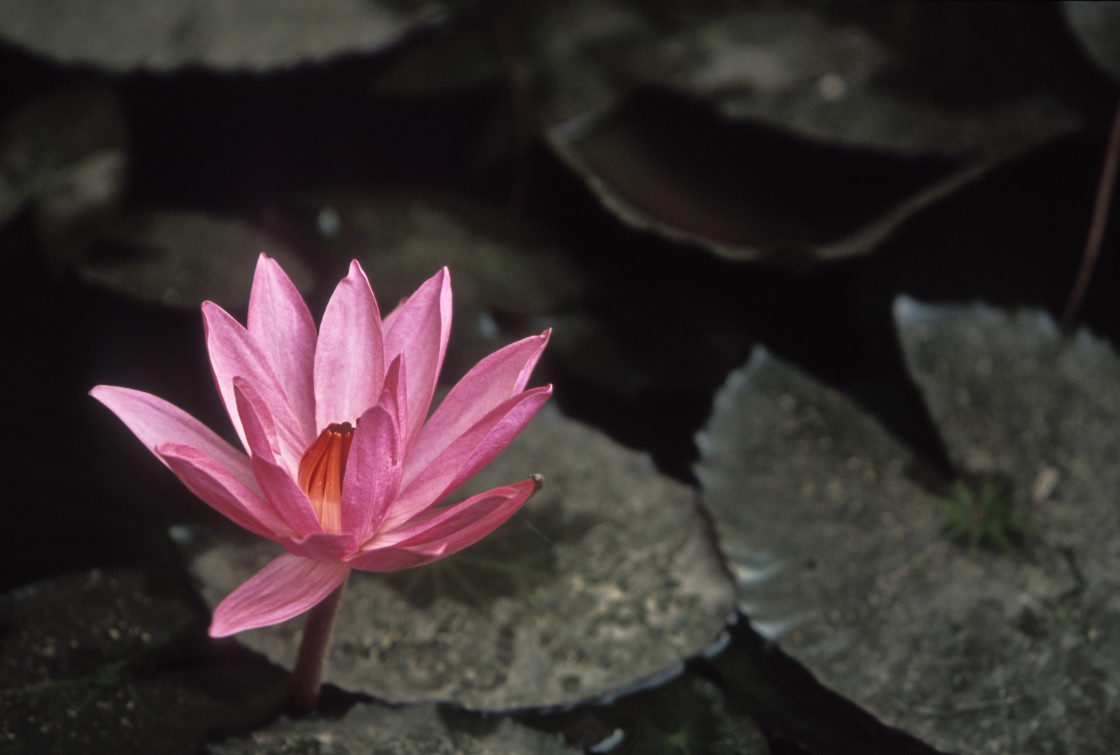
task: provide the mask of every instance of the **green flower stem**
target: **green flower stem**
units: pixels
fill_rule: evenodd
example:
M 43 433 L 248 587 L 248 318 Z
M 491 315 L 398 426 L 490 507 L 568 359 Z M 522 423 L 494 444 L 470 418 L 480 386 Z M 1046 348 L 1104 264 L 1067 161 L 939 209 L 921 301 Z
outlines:
M 313 712 L 317 707 L 320 694 L 323 673 L 341 600 L 346 584 L 345 580 L 330 595 L 308 612 L 297 657 L 290 684 L 286 709 L 288 714 L 294 717 L 303 717 Z

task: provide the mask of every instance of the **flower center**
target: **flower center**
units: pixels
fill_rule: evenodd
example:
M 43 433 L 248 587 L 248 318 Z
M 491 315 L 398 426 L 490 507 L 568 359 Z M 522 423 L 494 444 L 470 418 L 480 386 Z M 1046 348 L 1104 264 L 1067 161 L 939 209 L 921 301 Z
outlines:
M 349 422 L 329 424 L 311 444 L 301 458 L 298 469 L 297 484 L 306 493 L 325 532 L 337 534 L 341 533 L 340 505 L 343 479 L 347 460 L 353 437 L 354 429 Z

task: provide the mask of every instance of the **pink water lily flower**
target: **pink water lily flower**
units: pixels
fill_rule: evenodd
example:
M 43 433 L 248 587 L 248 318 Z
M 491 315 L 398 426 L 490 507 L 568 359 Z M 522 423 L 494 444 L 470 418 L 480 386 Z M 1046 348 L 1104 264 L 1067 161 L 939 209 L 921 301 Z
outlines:
M 438 272 L 383 319 L 363 269 L 355 260 L 328 302 L 319 331 L 293 283 L 275 261 L 261 254 L 252 287 L 247 328 L 210 301 L 202 305 L 209 354 L 216 386 L 247 456 L 190 415 L 154 395 L 122 387 L 98 386 L 90 393 L 113 411 L 194 494 L 237 524 L 280 544 L 287 550 L 225 598 L 215 610 L 209 634 L 216 637 L 282 622 L 314 607 L 345 581 L 351 569 L 380 572 L 410 568 L 445 557 L 479 540 L 515 513 L 540 483 L 533 477 L 475 495 L 453 505 L 436 506 L 505 448 L 551 395 L 551 386 L 524 390 L 530 374 L 547 342 L 549 333 L 520 340 L 487 356 L 466 374 L 429 417 L 429 411 L 447 346 L 451 320 L 451 290 L 448 269 Z

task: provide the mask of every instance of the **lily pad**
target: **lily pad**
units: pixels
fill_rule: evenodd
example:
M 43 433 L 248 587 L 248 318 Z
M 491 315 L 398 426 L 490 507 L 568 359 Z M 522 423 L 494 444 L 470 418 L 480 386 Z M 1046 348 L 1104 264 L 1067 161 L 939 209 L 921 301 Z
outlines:
M 1107 346 L 1084 333 L 1066 338 L 1042 313 L 1007 314 L 984 307 L 925 307 L 903 300 L 896 311 L 908 363 L 962 477 L 958 484 L 1004 479 L 1014 513 L 1014 531 L 1005 544 L 960 543 L 949 526 L 956 507 L 986 494 L 961 497 L 928 490 L 909 477 L 917 460 L 852 401 L 761 351 L 727 381 L 701 440 L 701 491 L 738 582 L 742 601 L 760 630 L 765 630 L 827 684 L 885 720 L 952 752 L 989 753 L 1109 752 L 1120 733 L 1120 511 L 1114 503 L 1120 480 L 1114 460 L 1120 451 L 1120 362 Z M 981 518 L 986 510 L 974 506 L 966 513 Z
M 320 229 L 325 231 L 324 247 L 341 256 L 356 256 L 370 276 L 383 311 L 387 311 L 445 264 L 452 274 L 455 310 L 448 370 L 464 372 L 479 359 L 508 342 L 500 324 L 517 322 L 519 335 L 530 320 L 543 331 L 556 315 L 578 308 L 594 288 L 592 276 L 573 260 L 571 253 L 539 227 L 479 202 L 455 198 L 432 200 L 382 195 L 340 195 L 316 199 Z
M 226 70 L 261 70 L 310 62 L 345 53 L 369 53 L 385 49 L 418 28 L 441 21 L 446 11 L 444 3 L 355 0 L 328 0 L 310 5 L 298 1 L 250 0 L 231 4 L 213 0 L 131 0 L 108 3 L 87 3 L 76 0 L 4 0 L 0 38 L 66 64 L 90 65 L 114 71 L 146 70 L 165 71 L 191 65 Z
M 307 267 L 280 241 L 239 220 L 225 219 L 194 212 L 153 211 L 117 217 L 99 229 L 91 252 L 78 268 L 83 280 L 138 300 L 172 307 L 193 309 L 206 299 L 222 302 L 223 306 L 233 308 L 246 305 L 258 256 L 263 252 L 276 259 L 299 287 L 306 289 L 311 278 Z
M 396 702 L 450 700 L 472 708 L 495 709 L 556 704 L 598 695 L 656 673 L 694 653 L 718 635 L 733 604 L 733 588 L 720 563 L 692 490 L 657 473 L 648 457 L 620 447 L 602 435 L 545 407 L 511 446 L 472 481 L 471 488 L 485 489 L 541 471 L 546 485 L 516 517 L 480 544 L 430 566 L 388 575 L 353 573 L 344 596 L 325 679 L 342 687 Z M 269 542 L 227 538 L 201 547 L 191 566 L 211 607 L 276 553 Z M 237 640 L 290 668 L 297 647 L 300 622 L 241 633 Z
M 1079 0 L 1067 0 L 1061 4 L 1064 17 L 1074 36 L 1093 62 L 1115 81 L 1120 81 L 1120 43 L 1117 38 L 1120 34 L 1120 6 L 1114 3 L 1087 2 Z
M 120 101 L 111 90 L 96 86 L 73 86 L 33 101 L 7 119 L 0 128 L 0 226 L 26 208 L 31 206 L 38 235 L 58 258 L 75 256 L 92 223 L 116 207 L 124 191 L 127 162 L 124 118 Z
M 207 735 L 219 727 L 244 727 L 265 718 L 282 701 L 286 683 L 282 671 L 259 662 L 253 665 L 228 657 L 219 669 L 201 662 L 203 619 L 189 593 L 135 571 L 120 569 L 73 574 L 29 584 L 0 597 L 0 624 L 5 628 L 0 664 L 0 742 L 6 754 L 87 752 L 195 754 Z M 168 664 L 153 674 L 161 661 Z
M 345 755 L 362 752 L 398 755 L 521 755 L 528 752 L 544 755 L 576 754 L 583 751 L 563 746 L 555 737 L 525 727 L 508 720 L 486 724 L 478 732 L 465 731 L 447 723 L 435 705 L 395 708 L 361 704 L 355 706 L 339 720 L 321 719 L 294 721 L 284 718 L 247 736 L 228 740 L 206 749 L 214 755 L 253 755 L 264 752 L 314 752 L 320 755 Z
M 570 0 L 520 12 L 534 71 L 536 100 L 547 142 L 609 210 L 629 225 L 738 259 L 767 259 L 789 262 L 866 253 L 910 215 L 1002 162 L 1079 127 L 1079 117 L 1040 84 L 1022 85 L 1027 76 L 994 76 L 981 99 L 967 86 L 980 79 L 947 75 L 931 84 L 912 73 L 977 66 L 991 40 L 955 40 L 943 53 L 953 57 L 953 66 L 921 65 L 906 34 L 888 38 L 859 20 L 833 18 L 817 4 L 726 4 L 686 10 L 653 3 L 638 9 L 619 3 Z M 964 13 L 932 6 L 900 11 L 871 6 L 864 12 L 882 26 L 949 29 Z

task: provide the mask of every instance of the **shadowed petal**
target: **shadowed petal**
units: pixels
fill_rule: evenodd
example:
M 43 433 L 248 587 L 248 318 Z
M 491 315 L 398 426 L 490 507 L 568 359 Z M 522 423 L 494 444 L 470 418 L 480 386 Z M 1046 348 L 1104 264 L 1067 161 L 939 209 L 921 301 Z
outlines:
M 303 445 L 310 443 L 319 431 L 315 423 L 313 371 L 317 333 L 313 318 L 295 286 L 276 261 L 261 253 L 258 260 L 249 302 L 247 329 L 260 348 L 301 425 Z
M 269 503 L 258 494 L 255 484 L 252 488 L 244 484 L 228 471 L 224 465 L 195 447 L 176 443 L 164 443 L 157 448 L 156 453 L 168 466 L 189 490 L 217 511 L 239 525 L 255 533 L 271 539 L 292 533 L 290 526 L 274 512 Z
M 250 383 L 270 410 L 273 420 L 284 427 L 284 432 L 296 438 L 303 435 L 302 425 L 286 396 L 264 353 L 248 332 L 231 316 L 215 304 L 208 301 L 203 303 L 202 308 L 211 367 L 220 395 L 237 433 L 248 451 L 250 449 L 237 408 L 233 383 L 234 377 L 240 377 Z
M 468 430 L 497 406 L 522 390 L 548 339 L 550 330 L 541 335 L 523 339 L 492 353 L 477 364 L 451 390 L 448 395 L 424 425 L 409 452 L 404 484 L 409 485 L 419 471 L 427 466 L 457 438 Z
M 322 320 L 315 354 L 314 369 L 316 412 L 316 427 L 321 429 L 334 422 L 352 422 L 377 402 L 382 390 L 385 373 L 384 347 L 381 321 L 376 301 L 365 275 L 357 261 L 352 261 L 348 276 L 338 284 L 328 304 Z
M 481 493 L 453 506 L 430 510 L 423 515 L 421 520 L 379 536 L 371 543 L 375 548 L 381 540 L 387 547 L 422 551 L 431 554 L 430 561 L 450 555 L 478 541 L 506 521 L 539 489 L 540 479 L 530 478 L 521 482 Z
M 192 446 L 221 465 L 245 486 L 255 489 L 256 485 L 248 457 L 189 414 L 170 403 L 149 393 L 122 387 L 98 385 L 89 393 L 114 412 L 137 437 L 159 458 L 164 461 L 156 449 L 162 444 L 171 443 Z
M 427 416 L 445 354 L 450 333 L 452 310 L 452 297 L 449 272 L 445 266 L 391 313 L 391 320 L 386 319 L 385 344 L 385 361 L 391 361 L 398 355 L 404 355 L 409 367 L 407 387 L 408 402 L 407 413 L 411 426 L 406 434 L 406 448 L 414 440 Z
M 412 468 L 412 457 L 407 458 L 402 492 L 382 526 L 388 528 L 396 527 L 425 509 L 437 503 L 500 453 L 532 418 L 552 393 L 551 385 L 524 392 L 506 400 L 450 444 L 427 468 L 420 470 Z
M 350 570 L 348 566 L 338 562 L 318 561 L 290 554 L 284 554 L 275 559 L 223 600 L 215 609 L 209 633 L 212 637 L 222 637 L 246 630 L 276 624 L 303 613 L 319 603 L 344 581 Z
M 325 532 L 307 496 L 288 472 L 278 465 L 258 456 L 252 459 L 252 465 L 257 481 L 277 514 L 284 519 L 298 536 Z

